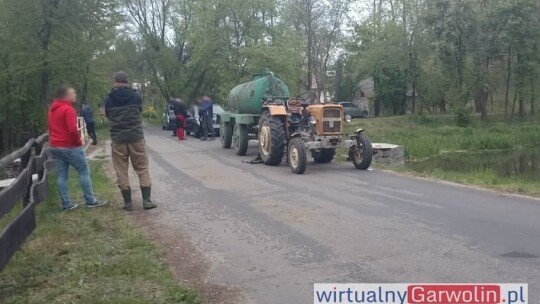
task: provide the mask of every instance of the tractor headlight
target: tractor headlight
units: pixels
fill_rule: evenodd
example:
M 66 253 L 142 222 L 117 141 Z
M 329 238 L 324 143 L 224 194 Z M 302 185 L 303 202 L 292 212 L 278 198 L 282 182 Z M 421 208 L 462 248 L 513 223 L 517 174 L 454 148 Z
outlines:
M 312 116 L 309 117 L 309 122 L 311 125 L 315 125 L 317 122 L 317 121 L 316 117 Z
M 345 117 L 345 121 L 346 123 L 350 123 L 352 121 L 352 117 L 350 115 L 346 115 Z

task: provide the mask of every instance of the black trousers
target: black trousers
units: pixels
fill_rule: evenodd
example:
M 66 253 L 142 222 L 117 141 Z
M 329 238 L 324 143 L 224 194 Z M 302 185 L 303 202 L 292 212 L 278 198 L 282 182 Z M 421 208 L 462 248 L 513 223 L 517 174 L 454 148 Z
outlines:
M 97 143 L 97 136 L 95 130 L 95 123 L 93 122 L 86 124 L 86 128 L 89 136 L 90 136 L 93 141 L 94 144 Z
M 203 131 L 202 136 L 204 138 L 210 137 L 214 137 L 212 117 L 207 116 L 209 115 L 204 115 L 202 118 L 201 127 Z

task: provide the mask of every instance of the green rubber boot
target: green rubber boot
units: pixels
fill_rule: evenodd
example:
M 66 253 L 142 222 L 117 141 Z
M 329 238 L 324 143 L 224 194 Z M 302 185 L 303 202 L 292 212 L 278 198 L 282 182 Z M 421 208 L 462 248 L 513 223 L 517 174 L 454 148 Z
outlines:
M 151 199 L 151 187 L 141 187 L 141 191 L 143 199 L 143 207 L 145 210 L 152 209 L 157 207 L 157 205 L 152 202 Z
M 128 189 L 122 190 L 121 191 L 123 197 L 124 203 L 124 205 L 122 209 L 126 211 L 133 211 L 133 208 L 131 194 L 131 190 L 129 187 Z

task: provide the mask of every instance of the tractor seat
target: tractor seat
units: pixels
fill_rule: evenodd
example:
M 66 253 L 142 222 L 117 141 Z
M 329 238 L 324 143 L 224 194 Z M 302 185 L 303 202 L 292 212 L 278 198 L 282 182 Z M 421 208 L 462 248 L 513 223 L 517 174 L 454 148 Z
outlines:
M 299 99 L 289 99 L 287 103 L 287 107 L 290 113 L 301 114 L 306 105 L 303 100 Z

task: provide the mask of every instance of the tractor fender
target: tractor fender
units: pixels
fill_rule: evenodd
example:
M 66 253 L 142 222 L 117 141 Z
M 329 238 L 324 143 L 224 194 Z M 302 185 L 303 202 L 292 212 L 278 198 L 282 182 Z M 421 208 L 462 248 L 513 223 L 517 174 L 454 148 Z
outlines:
M 288 116 L 285 106 L 281 105 L 268 105 L 264 108 L 267 109 L 271 116 Z

